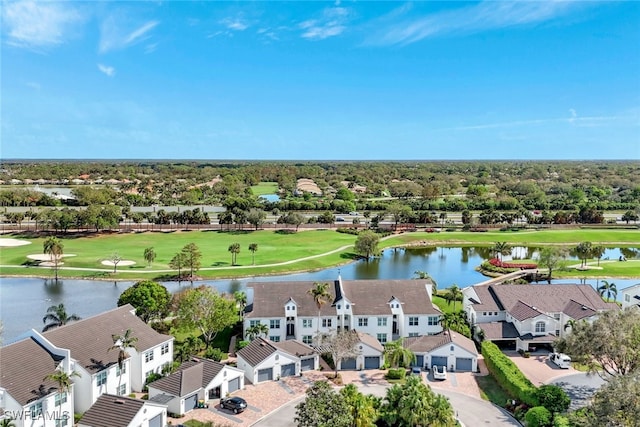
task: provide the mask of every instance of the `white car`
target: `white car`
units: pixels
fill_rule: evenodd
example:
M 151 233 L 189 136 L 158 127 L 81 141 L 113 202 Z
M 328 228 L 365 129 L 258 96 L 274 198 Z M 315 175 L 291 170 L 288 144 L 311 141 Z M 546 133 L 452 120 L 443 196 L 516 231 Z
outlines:
M 433 367 L 432 365 L 432 370 L 433 376 L 435 380 L 446 380 L 447 378 L 447 371 L 446 366 L 440 366 L 434 365 Z

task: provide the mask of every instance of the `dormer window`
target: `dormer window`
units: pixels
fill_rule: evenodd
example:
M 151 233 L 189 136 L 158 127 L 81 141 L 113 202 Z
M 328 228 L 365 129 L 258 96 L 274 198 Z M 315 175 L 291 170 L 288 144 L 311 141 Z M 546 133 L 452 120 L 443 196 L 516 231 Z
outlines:
M 339 303 L 337 306 L 338 311 L 339 310 L 341 309 L 341 305 Z
M 345 309 L 348 309 L 346 310 L 350 309 L 350 305 L 348 304 L 347 304 L 345 305 Z

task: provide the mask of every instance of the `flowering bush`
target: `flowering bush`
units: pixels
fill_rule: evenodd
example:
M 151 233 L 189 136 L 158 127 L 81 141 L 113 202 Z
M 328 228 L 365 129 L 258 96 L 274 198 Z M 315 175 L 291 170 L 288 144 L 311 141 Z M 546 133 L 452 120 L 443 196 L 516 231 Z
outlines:
M 533 263 L 521 263 L 503 262 L 496 258 L 489 259 L 490 264 L 496 267 L 505 268 L 528 269 L 534 269 L 538 268 L 537 264 Z

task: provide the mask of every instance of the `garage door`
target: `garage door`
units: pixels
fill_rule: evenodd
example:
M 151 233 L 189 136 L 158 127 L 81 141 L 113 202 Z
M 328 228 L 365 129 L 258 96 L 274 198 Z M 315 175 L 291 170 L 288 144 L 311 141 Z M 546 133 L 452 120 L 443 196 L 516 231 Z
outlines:
M 379 355 L 374 357 L 365 357 L 365 369 L 379 369 L 380 365 L 380 359 Z
M 432 356 L 431 359 L 431 366 L 447 366 L 448 357 L 444 356 Z
M 416 355 L 416 358 L 414 362 L 413 366 L 418 366 L 422 368 L 424 367 L 424 355 Z
M 263 369 L 258 371 L 258 382 L 273 380 L 273 368 L 269 368 L 267 369 Z
M 472 359 L 470 358 L 456 358 L 456 370 L 459 371 L 472 371 Z
M 356 359 L 354 358 L 350 358 L 348 359 L 343 359 L 341 362 L 341 369 L 344 370 L 355 370 L 356 368 Z
M 231 393 L 240 389 L 240 377 L 239 377 L 228 381 L 228 392 Z
M 301 360 L 301 370 L 304 371 L 314 370 L 315 366 L 315 358 L 307 358 L 309 359 L 305 359 Z
M 281 377 L 295 376 L 295 363 L 291 363 L 293 364 L 282 365 L 281 368 Z
M 196 408 L 198 400 L 197 393 L 192 395 L 185 398 L 184 408 L 185 412 L 189 411 Z
M 162 424 L 162 414 L 158 414 L 158 415 L 149 420 L 149 427 L 163 427 Z

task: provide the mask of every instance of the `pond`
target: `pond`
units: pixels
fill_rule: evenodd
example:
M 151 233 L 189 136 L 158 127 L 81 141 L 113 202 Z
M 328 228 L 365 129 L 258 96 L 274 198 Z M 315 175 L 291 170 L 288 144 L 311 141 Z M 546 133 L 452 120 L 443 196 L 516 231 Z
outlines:
M 426 271 L 442 289 L 455 283 L 462 288 L 484 281 L 486 277 L 475 271 L 476 267 L 492 256 L 488 247 L 429 247 L 410 249 L 386 249 L 380 257 L 368 262 L 360 261 L 341 266 L 313 272 L 274 276 L 194 282 L 194 286 L 204 283 L 214 286 L 221 292 L 232 293 L 237 290 L 245 290 L 249 282 L 262 281 L 330 281 L 336 279 L 339 273 L 344 280 L 371 279 L 409 279 L 415 276 L 415 271 Z M 76 314 L 82 317 L 88 317 L 115 307 L 120 294 L 134 282 L 96 281 L 67 279 L 58 281 L 33 278 L 0 278 L 0 316 L 4 325 L 3 342 L 9 342 L 31 328 L 42 330 L 42 318 L 49 306 L 64 303 L 69 314 Z M 536 248 L 514 248 L 512 257 L 506 256 L 505 260 L 513 258 L 532 258 L 536 253 Z M 191 286 L 190 282 L 164 282 L 165 286 L 172 292 Z M 637 283 L 638 279 L 617 279 L 610 279 L 621 289 Z M 607 249 L 603 258 L 617 259 L 622 252 L 617 248 Z M 553 281 L 559 283 L 579 283 L 579 279 Z M 598 279 L 591 279 L 583 282 L 597 287 Z M 624 252 L 630 260 L 630 251 L 625 248 Z

